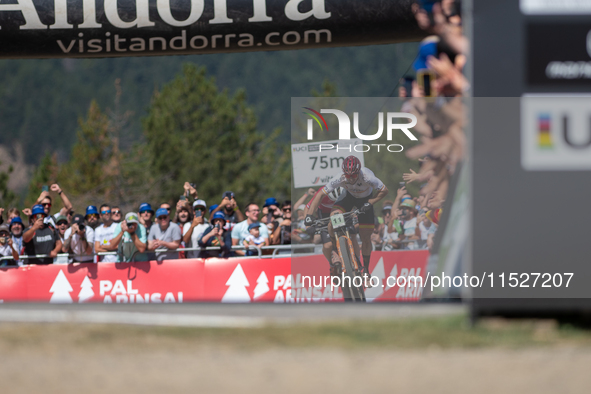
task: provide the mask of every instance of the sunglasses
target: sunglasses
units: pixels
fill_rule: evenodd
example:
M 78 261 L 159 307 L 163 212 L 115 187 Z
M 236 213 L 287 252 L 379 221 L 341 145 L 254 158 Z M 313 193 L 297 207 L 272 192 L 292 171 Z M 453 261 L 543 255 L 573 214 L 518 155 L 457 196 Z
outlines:
M 282 211 L 285 212 L 291 212 L 292 211 L 291 208 L 283 208 Z
M 99 218 L 99 215 L 97 214 L 90 214 L 88 215 L 87 216 L 87 217 L 92 218 Z
M 121 214 L 121 211 L 117 210 L 113 210 L 112 213 L 113 215 L 117 215 Z
M 109 210 L 105 210 L 107 211 L 101 211 L 101 214 L 106 215 L 104 214 L 109 214 L 112 212 Z
M 162 220 L 170 218 L 169 217 L 167 214 L 166 216 L 162 215 L 164 216 L 160 216 L 156 219 L 158 220 Z
M 171 208 L 169 207 L 161 207 L 163 208 L 170 212 Z
M 206 210 L 206 208 L 202 207 L 196 207 L 195 210 L 199 210 L 205 212 Z
M 358 174 L 345 174 L 345 178 L 348 179 L 353 179 L 357 178 Z
M 41 218 L 42 220 L 45 216 L 42 214 L 37 214 L 32 217 L 34 218 L 32 219 L 37 220 Z
M 45 207 L 50 207 L 53 205 L 50 203 L 42 203 L 41 205 Z
M 58 226 L 67 225 L 68 225 L 68 223 L 64 221 L 61 221 L 57 223 Z

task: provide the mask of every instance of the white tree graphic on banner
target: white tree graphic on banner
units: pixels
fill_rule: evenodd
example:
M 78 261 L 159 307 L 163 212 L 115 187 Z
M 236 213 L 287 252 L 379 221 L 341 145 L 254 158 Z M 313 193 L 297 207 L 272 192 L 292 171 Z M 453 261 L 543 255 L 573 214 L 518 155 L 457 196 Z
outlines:
M 93 286 L 88 276 L 86 276 L 83 281 L 81 285 L 81 289 L 78 295 L 78 303 L 82 303 L 92 298 L 95 294 L 93 290 L 92 289 Z
M 256 282 L 257 282 L 257 286 L 255 287 L 254 292 L 253 299 L 256 299 L 261 296 L 268 292 L 270 289 L 268 285 L 268 279 L 265 272 L 263 271 L 262 271 Z
M 222 302 L 250 302 L 251 300 L 246 287 L 248 287 L 249 283 L 240 264 L 239 263 L 226 283 L 226 286 L 229 286 L 227 290 L 222 299 Z
M 69 293 L 73 291 L 73 289 L 70 284 L 62 270 L 60 270 L 49 291 L 53 294 L 50 299 L 50 303 L 72 303 L 73 301 Z

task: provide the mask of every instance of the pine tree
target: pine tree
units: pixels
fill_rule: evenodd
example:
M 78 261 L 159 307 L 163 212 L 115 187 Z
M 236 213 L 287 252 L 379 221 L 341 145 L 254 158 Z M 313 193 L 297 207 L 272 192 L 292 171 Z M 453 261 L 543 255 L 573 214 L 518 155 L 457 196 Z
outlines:
M 28 192 L 25 201 L 25 205 L 29 207 L 34 204 L 41 193 L 43 186 L 48 186 L 55 182 L 56 182 L 59 170 L 59 166 L 57 160 L 57 155 L 55 154 L 46 153 L 38 167 L 36 169 L 29 184 Z
M 290 175 L 288 146 L 278 144 L 279 129 L 267 136 L 257 131 L 254 110 L 247 105 L 245 93 L 241 90 L 232 96 L 225 90 L 220 93 L 213 78 L 207 78 L 205 69 L 185 64 L 182 74 L 154 94 L 144 126 L 148 152 L 156 185 L 155 192 L 162 201 L 175 202 L 182 190 L 182 185 L 185 181 L 196 182 L 200 198 L 213 201 L 221 200 L 221 194 L 226 190 L 232 190 L 237 196 L 239 204 L 260 200 L 271 195 L 281 198 L 288 197 Z
M 6 172 L 0 170 L 0 207 L 6 208 L 6 209 L 12 206 L 16 203 L 17 197 L 13 191 L 8 188 L 8 184 L 10 179 L 10 175 L 13 171 L 13 167 L 10 165 Z M 0 166 L 2 163 L 0 160 Z

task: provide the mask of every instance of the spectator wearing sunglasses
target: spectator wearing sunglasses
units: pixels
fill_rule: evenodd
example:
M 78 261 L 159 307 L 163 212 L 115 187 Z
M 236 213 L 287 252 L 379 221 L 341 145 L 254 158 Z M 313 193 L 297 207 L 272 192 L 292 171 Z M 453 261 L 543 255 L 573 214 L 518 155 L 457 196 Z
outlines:
M 185 223 L 183 229 L 183 241 L 187 248 L 195 248 L 199 247 L 199 242 L 207 229 L 211 227 L 205 218 L 206 204 L 204 200 L 196 200 L 193 204 L 195 215 L 191 222 Z M 187 258 L 198 258 L 200 253 L 199 251 L 187 251 L 186 254 Z M 225 225 L 225 218 L 224 223 Z
M 109 252 L 108 246 L 111 239 L 114 238 L 114 234 L 117 224 L 112 221 L 111 214 L 111 207 L 107 204 L 100 205 L 100 215 L 102 224 L 95 229 L 94 240 L 94 247 L 95 253 L 104 252 Z M 99 261 L 104 262 L 117 262 L 117 255 L 105 255 L 103 256 L 99 256 Z
M 123 218 L 121 209 L 117 206 L 113 206 L 111 209 L 111 218 L 113 222 L 117 224 L 121 222 Z
M 96 206 L 91 205 L 86 208 L 85 216 L 86 224 L 94 230 L 98 227 L 99 223 L 99 212 Z
M 148 238 L 148 250 L 153 251 L 160 249 L 175 250 L 179 248 L 182 236 L 180 227 L 175 223 L 171 222 L 169 211 L 164 208 L 159 208 L 156 212 L 156 223 L 152 225 Z M 156 260 L 160 261 L 179 258 L 179 253 L 170 251 L 166 252 L 156 252 Z
M 149 203 L 143 203 L 139 205 L 140 224 L 144 226 L 148 235 L 153 224 L 154 224 L 153 220 L 154 216 L 154 211 Z
M 291 201 L 287 200 L 282 204 L 281 209 L 282 214 L 281 221 L 277 220 L 273 221 L 273 225 L 272 232 L 270 239 L 271 245 L 287 245 L 291 244 L 291 230 L 292 210 Z M 290 253 L 290 251 L 286 251 Z
M 44 211 L 46 215 L 45 222 L 49 224 L 55 228 L 55 218 L 60 215 L 66 215 L 68 211 L 72 209 L 72 205 L 70 201 L 66 195 L 57 183 L 50 185 L 50 191 L 57 193 L 60 197 L 63 204 L 63 208 L 57 213 L 52 217 L 50 212 L 52 205 L 52 198 L 49 191 L 42 191 L 38 199 L 37 198 L 37 203 L 43 206 Z
M 34 264 L 45 265 L 52 264 L 54 259 L 62 248 L 62 244 L 56 231 L 46 223 L 44 221 L 47 215 L 43 206 L 39 204 L 32 207 L 30 220 L 32 224 L 23 235 L 23 242 L 25 246 L 25 251 L 26 255 L 46 255 L 49 257 L 37 258 L 32 258 L 25 261 L 26 264 Z

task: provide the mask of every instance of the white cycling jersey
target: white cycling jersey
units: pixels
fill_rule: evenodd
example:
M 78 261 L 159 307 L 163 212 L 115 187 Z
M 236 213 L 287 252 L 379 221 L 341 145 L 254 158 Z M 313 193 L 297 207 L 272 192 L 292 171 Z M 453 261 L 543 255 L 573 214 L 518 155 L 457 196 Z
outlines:
M 382 191 L 385 186 L 381 180 L 376 177 L 370 169 L 362 167 L 358 178 L 354 184 L 348 183 L 345 176 L 342 172 L 331 180 L 323 189 L 324 193 L 327 194 L 339 187 L 345 188 L 349 194 L 356 198 L 363 198 L 371 195 L 374 190 Z

